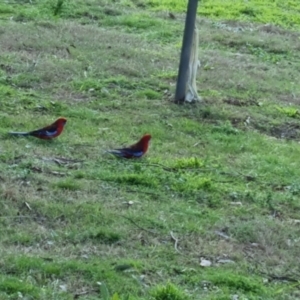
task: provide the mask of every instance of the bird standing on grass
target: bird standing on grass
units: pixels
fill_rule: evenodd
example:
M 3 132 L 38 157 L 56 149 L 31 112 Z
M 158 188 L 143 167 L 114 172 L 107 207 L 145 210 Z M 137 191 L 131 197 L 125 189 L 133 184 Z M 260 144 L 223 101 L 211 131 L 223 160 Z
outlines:
M 23 136 L 33 136 L 42 139 L 48 140 L 56 137 L 60 135 L 62 132 L 67 121 L 67 119 L 62 117 L 58 119 L 53 123 L 52 124 L 40 129 L 32 131 L 26 132 L 9 132 L 10 135 Z
M 127 158 L 127 159 L 134 158 L 141 158 L 147 151 L 149 146 L 149 142 L 151 138 L 151 135 L 149 134 L 145 134 L 138 142 L 132 145 L 125 148 L 120 148 L 108 151 L 106 151 L 118 157 Z

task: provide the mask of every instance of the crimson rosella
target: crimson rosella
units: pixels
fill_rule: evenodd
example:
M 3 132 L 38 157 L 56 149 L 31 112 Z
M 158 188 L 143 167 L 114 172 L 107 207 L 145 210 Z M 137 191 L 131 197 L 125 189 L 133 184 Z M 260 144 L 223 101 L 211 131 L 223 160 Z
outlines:
M 47 140 L 50 139 L 54 138 L 60 135 L 62 132 L 67 121 L 64 117 L 58 119 L 53 123 L 52 124 L 40 129 L 32 131 L 26 132 L 10 132 L 8 133 L 12 135 L 25 136 L 33 136 L 38 138 Z
M 143 156 L 147 151 L 149 146 L 149 142 L 151 138 L 151 136 L 150 134 L 146 134 L 136 143 L 132 145 L 125 148 L 120 148 L 108 151 L 110 153 L 118 157 L 121 157 L 129 159 L 130 158 L 139 158 Z

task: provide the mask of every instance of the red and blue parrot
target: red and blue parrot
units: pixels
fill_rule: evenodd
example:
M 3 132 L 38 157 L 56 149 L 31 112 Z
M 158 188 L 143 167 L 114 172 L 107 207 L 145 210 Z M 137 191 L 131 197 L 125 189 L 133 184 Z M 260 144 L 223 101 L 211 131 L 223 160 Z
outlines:
M 118 157 L 127 158 L 127 159 L 136 158 L 141 158 L 147 151 L 149 146 L 149 142 L 151 138 L 151 134 L 145 134 L 138 142 L 130 146 L 124 148 L 120 148 L 108 151 L 106 151 Z
M 10 135 L 23 136 L 33 136 L 42 139 L 47 140 L 52 139 L 60 135 L 62 132 L 67 121 L 67 119 L 62 117 L 58 119 L 55 122 L 50 125 L 47 126 L 40 129 L 35 130 L 27 132 L 9 132 Z

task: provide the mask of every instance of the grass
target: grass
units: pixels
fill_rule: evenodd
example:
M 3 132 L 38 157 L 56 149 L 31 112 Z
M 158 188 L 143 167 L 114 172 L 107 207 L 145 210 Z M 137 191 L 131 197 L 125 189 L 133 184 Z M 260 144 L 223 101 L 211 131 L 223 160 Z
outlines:
M 22 1 L 0 4 L 1 42 L 0 86 L 1 108 L 0 117 L 0 229 L 0 299 L 87 299 L 122 300 L 149 299 L 153 300 L 214 299 L 295 299 L 299 297 L 299 198 L 300 190 L 298 165 L 300 130 L 299 123 L 299 39 L 298 2 L 292 0 L 285 4 L 266 1 L 237 2 L 227 1 L 203 1 L 199 2 L 200 56 L 202 65 L 197 82 L 204 104 L 178 106 L 172 103 L 176 80 L 183 30 L 186 1 L 125 0 L 119 1 Z M 107 154 L 104 150 L 134 142 L 147 131 L 154 136 L 147 157 L 137 161 L 118 160 Z M 28 130 L 47 124 L 60 116 L 66 117 L 68 122 L 62 135 L 55 140 L 46 142 L 31 138 L 13 138 L 6 135 L 7 131 Z M 209 268 L 200 265 L 204 258 L 212 264 Z M 169 11 L 175 15 L 175 19 L 168 16 Z

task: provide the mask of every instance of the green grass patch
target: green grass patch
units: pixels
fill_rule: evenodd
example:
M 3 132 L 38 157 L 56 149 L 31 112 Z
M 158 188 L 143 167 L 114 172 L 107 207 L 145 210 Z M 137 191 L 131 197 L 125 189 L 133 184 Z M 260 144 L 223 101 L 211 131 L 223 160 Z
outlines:
M 299 28 L 300 22 L 300 18 L 298 14 L 300 7 L 299 3 L 295 0 L 287 3 L 270 1 L 257 0 L 249 2 L 229 0 L 224 1 L 220 0 L 218 1 L 204 0 L 198 3 L 198 13 L 203 16 L 210 17 L 217 19 L 237 20 L 246 21 L 252 21 L 262 23 L 270 23 L 294 29 Z M 168 0 L 158 1 L 160 0 L 147 0 L 148 7 L 158 10 L 164 9 L 179 12 L 185 12 L 187 4 L 186 1 Z

